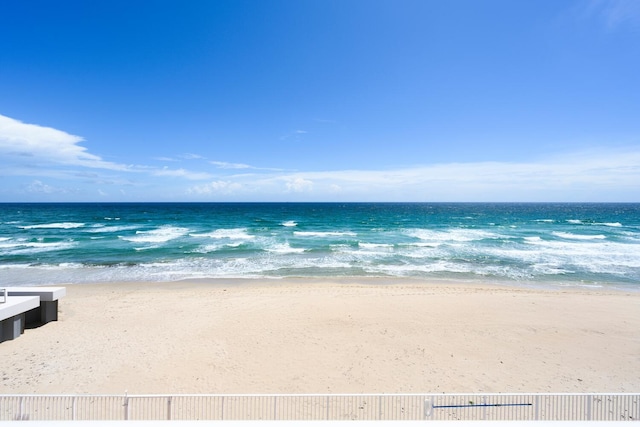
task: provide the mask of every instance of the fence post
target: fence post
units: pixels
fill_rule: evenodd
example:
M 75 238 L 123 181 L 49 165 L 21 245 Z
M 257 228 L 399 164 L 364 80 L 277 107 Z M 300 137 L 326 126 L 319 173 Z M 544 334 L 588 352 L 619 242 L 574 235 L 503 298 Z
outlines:
M 222 396 L 221 403 L 221 420 L 224 420 L 224 404 L 225 396 Z
M 123 407 L 124 405 L 124 420 L 128 420 L 129 418 L 129 399 L 127 394 L 125 394 L 124 402 Z
M 75 421 L 76 419 L 76 396 L 73 396 L 72 399 L 72 420 Z
M 168 396 L 167 399 L 167 420 L 171 420 L 171 410 L 172 400 L 172 396 Z
M 278 396 L 274 396 L 273 417 L 274 420 L 277 420 L 277 406 Z
M 432 413 L 433 409 L 433 403 L 430 397 L 429 399 L 425 399 L 424 404 L 424 414 L 425 418 L 431 418 Z
M 329 395 L 327 395 L 326 398 L 326 415 L 325 420 L 329 420 Z
M 23 420 L 25 419 L 24 410 L 24 404 L 23 399 L 25 398 L 21 396 L 19 400 L 19 404 L 18 415 L 17 420 Z

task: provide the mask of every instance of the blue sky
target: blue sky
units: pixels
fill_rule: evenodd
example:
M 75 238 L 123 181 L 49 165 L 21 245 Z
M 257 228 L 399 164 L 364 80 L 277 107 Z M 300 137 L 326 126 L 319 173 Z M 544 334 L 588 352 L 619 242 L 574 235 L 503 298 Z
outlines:
M 638 0 L 362 0 L 144 1 L 8 0 L 0 8 L 0 201 L 619 201 L 640 202 L 640 4 Z

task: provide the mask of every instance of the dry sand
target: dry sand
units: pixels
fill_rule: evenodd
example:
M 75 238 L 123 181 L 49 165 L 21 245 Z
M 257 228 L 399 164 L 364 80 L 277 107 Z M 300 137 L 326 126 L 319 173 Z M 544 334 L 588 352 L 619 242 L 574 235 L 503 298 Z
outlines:
M 216 281 L 163 283 L 117 283 L 67 286 L 67 296 L 61 300 L 59 321 L 28 330 L 20 338 L 0 344 L 0 393 L 125 393 L 385 393 L 484 392 L 640 392 L 640 293 L 583 289 L 550 290 L 462 284 L 433 284 L 402 280 L 353 280 Z

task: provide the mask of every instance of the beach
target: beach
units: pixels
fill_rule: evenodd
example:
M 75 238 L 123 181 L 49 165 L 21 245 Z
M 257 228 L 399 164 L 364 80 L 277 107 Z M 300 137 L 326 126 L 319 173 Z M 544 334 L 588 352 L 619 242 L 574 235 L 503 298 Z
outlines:
M 640 293 L 604 288 L 544 288 L 501 286 L 490 284 L 439 282 L 395 278 L 299 279 L 278 280 L 214 279 L 158 283 L 146 282 L 67 285 L 67 295 L 59 302 L 59 320 L 27 331 L 17 339 L 0 344 L 0 393 L 86 394 L 293 393 L 347 393 L 638 392 L 640 386 Z

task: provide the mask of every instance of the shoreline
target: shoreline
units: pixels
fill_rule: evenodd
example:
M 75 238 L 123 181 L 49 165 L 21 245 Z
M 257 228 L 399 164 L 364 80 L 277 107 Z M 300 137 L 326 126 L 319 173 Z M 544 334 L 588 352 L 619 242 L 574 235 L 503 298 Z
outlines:
M 606 288 L 543 289 L 530 287 L 388 278 L 331 278 L 307 279 L 203 279 L 172 282 L 124 282 L 67 285 L 67 296 L 60 300 L 59 321 L 28 330 L 20 338 L 0 344 L 0 393 L 161 394 L 350 393 L 637 392 L 640 388 L 640 293 Z
M 202 285 L 206 287 L 229 286 L 248 286 L 270 284 L 274 286 L 280 285 L 295 286 L 301 283 L 308 284 L 323 284 L 377 286 L 399 286 L 403 285 L 436 287 L 441 286 L 469 287 L 518 289 L 544 291 L 571 291 L 627 293 L 631 294 L 640 293 L 640 284 L 635 284 L 616 282 L 586 283 L 572 282 L 561 282 L 509 281 L 494 279 L 481 280 L 477 279 L 440 278 L 436 279 L 410 276 L 290 276 L 274 277 L 267 276 L 263 277 L 215 277 L 185 278 L 173 280 L 124 280 L 73 282 L 54 282 L 45 284 L 21 285 L 9 284 L 1 286 L 63 286 L 67 287 L 86 286 L 119 286 L 123 285 L 134 286 L 148 286 L 152 285 L 169 286 L 177 284 L 194 285 Z

